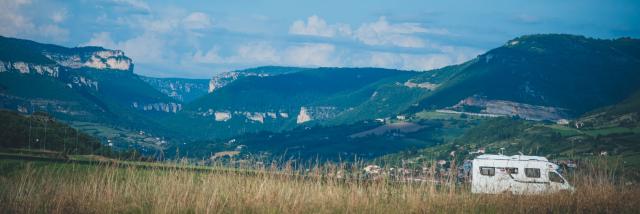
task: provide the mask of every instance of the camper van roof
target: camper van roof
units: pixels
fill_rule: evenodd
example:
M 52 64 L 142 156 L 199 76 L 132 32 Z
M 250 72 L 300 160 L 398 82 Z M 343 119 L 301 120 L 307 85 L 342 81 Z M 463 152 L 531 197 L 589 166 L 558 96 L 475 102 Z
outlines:
M 512 156 L 498 155 L 485 154 L 477 157 L 475 158 L 477 159 L 496 160 L 528 160 L 547 161 L 548 163 L 548 159 L 544 157 L 538 156 L 515 155 Z

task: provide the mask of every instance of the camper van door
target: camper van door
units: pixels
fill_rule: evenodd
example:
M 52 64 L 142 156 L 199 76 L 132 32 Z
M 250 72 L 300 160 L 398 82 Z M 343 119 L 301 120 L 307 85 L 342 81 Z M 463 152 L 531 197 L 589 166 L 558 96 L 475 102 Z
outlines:
M 549 191 L 552 192 L 558 192 L 562 190 L 570 190 L 570 187 L 566 180 L 558 173 L 555 171 L 549 171 L 549 175 L 550 187 Z
M 527 164 L 522 168 L 522 172 L 514 176 L 512 187 L 513 194 L 539 194 L 548 190 L 549 184 L 547 177 L 547 170 L 543 170 L 538 164 Z

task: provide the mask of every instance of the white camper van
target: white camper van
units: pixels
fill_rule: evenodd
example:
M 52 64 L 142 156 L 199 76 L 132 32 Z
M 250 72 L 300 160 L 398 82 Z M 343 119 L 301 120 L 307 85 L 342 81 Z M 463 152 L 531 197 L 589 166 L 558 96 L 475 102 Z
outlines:
M 472 193 L 480 193 L 495 194 L 502 193 L 525 194 L 535 194 L 559 192 L 564 190 L 573 192 L 574 188 L 557 172 L 558 166 L 548 161 L 545 157 L 518 155 L 511 156 L 499 155 L 486 155 L 481 155 L 474 159 L 472 163 Z

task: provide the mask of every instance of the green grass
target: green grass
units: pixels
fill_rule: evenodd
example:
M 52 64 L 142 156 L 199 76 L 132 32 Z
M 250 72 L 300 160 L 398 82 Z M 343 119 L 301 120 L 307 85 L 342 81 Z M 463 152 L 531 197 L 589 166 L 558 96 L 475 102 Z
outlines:
M 421 119 L 425 120 L 434 119 L 446 120 L 451 119 L 461 119 L 460 116 L 462 115 L 455 114 L 451 114 L 443 113 L 432 111 L 423 111 L 416 113 L 415 116 L 417 119 Z
M 638 127 L 633 128 L 621 127 L 608 127 L 610 128 L 594 129 L 589 129 L 582 132 L 593 137 L 600 136 L 617 134 L 632 133 L 638 133 Z
M 486 119 L 486 117 L 474 116 L 473 115 L 444 113 L 440 112 L 432 111 L 428 111 L 424 110 L 426 111 L 422 111 L 415 114 L 416 119 L 421 120 L 471 120 Z
M 541 124 L 537 126 L 550 128 L 559 133 L 564 137 L 567 137 L 574 136 L 582 134 L 582 132 L 581 131 L 565 125 L 549 124 Z

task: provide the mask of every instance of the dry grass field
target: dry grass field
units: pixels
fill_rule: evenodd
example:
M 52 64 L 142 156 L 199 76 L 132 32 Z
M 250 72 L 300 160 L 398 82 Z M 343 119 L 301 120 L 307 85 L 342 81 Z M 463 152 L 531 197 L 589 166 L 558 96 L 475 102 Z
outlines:
M 611 170 L 605 168 L 588 167 L 572 176 L 571 181 L 577 192 L 530 196 L 508 195 L 479 195 L 470 193 L 467 186 L 450 182 L 434 183 L 430 182 L 410 183 L 385 178 L 374 180 L 355 179 L 359 174 L 347 174 L 348 166 L 326 165 L 305 170 L 296 170 L 292 167 L 265 167 L 252 170 L 222 170 L 198 171 L 179 169 L 155 169 L 117 166 L 108 164 L 98 165 L 88 165 L 9 160 L 0 160 L 0 210 L 4 213 L 636 213 L 640 208 L 640 187 L 619 177 Z

